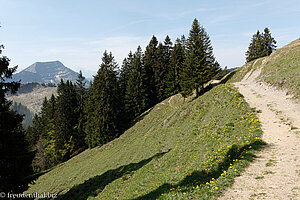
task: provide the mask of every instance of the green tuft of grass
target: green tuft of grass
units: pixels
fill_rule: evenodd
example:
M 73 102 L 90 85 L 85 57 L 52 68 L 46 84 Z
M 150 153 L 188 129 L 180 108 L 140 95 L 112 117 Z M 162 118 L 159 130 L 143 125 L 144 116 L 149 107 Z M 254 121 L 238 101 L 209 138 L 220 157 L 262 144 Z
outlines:
M 264 175 L 273 174 L 275 174 L 275 172 L 271 171 L 264 171 Z
M 275 166 L 275 164 L 278 162 L 275 160 L 270 159 L 266 164 L 266 167 Z
M 263 179 L 265 177 L 263 176 L 259 176 L 255 177 L 255 179 Z

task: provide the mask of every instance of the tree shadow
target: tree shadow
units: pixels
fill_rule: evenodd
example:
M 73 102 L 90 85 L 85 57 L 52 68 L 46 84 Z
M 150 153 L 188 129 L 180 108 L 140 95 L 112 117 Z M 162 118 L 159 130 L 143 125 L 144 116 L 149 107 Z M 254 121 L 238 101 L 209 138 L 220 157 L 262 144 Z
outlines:
M 162 156 L 170 151 L 170 148 L 167 152 L 158 153 L 151 157 L 147 159 L 145 159 L 137 163 L 131 163 L 127 165 L 119 167 L 115 169 L 109 170 L 106 172 L 100 175 L 98 175 L 87 180 L 83 183 L 75 186 L 70 189 L 67 193 L 60 195 L 58 195 L 56 199 L 61 200 L 69 199 L 76 200 L 84 200 L 91 196 L 96 196 L 103 191 L 104 188 L 110 183 L 111 183 L 117 179 L 121 178 L 125 180 L 130 178 L 134 173 L 136 171 L 144 166 L 154 159 L 156 159 L 162 157 Z
M 237 159 L 244 159 L 248 161 L 252 161 L 256 156 L 251 153 L 245 154 L 243 153 L 251 148 L 257 150 L 263 148 L 266 143 L 260 140 L 256 140 L 250 144 L 242 147 L 238 147 L 237 145 L 233 145 L 228 151 L 226 155 L 226 159 L 219 163 L 217 167 L 212 169 L 209 171 L 204 170 L 200 171 L 195 171 L 176 184 L 165 183 L 149 193 L 142 196 L 136 198 L 131 200 L 143 200 L 156 199 L 163 194 L 170 193 L 173 188 L 181 188 L 181 192 L 189 191 L 194 187 L 198 186 L 202 184 L 206 184 L 206 182 L 210 182 L 212 178 L 216 179 L 221 176 L 225 169 L 227 171 L 231 164 Z
M 148 115 L 152 110 L 154 107 L 154 106 L 150 108 L 146 111 L 141 114 L 137 117 L 131 121 L 126 129 L 126 130 L 134 126 L 135 124 L 144 119 L 144 117 Z
M 202 95 L 206 93 L 219 84 L 210 84 L 205 87 L 201 87 L 199 90 L 199 96 L 197 96 L 197 95 L 190 100 L 190 102 L 191 102 L 197 99 L 202 96 Z
M 51 168 L 40 172 L 38 172 L 27 177 L 27 178 L 25 179 L 32 180 L 32 184 L 34 184 L 35 181 L 41 176 L 51 171 L 53 168 Z
M 231 72 L 224 78 L 224 79 L 220 81 L 220 84 L 224 84 L 228 82 L 227 81 L 231 79 L 234 75 L 234 73 L 235 75 L 237 71 L 236 70 Z
M 236 72 L 237 71 L 233 71 L 231 72 L 222 80 L 218 83 L 214 83 L 210 84 L 205 87 L 202 87 L 199 92 L 199 96 L 197 97 L 198 96 L 193 97 L 191 101 L 193 101 L 204 94 L 209 91 L 216 86 L 218 86 L 218 85 L 227 83 L 227 81 L 231 79 Z

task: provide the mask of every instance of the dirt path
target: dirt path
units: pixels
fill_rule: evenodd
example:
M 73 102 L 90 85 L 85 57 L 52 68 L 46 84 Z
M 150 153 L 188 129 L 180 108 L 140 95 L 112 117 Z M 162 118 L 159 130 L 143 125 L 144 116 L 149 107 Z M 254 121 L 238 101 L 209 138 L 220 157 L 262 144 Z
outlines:
M 228 190 L 220 199 L 268 199 L 277 200 L 281 199 L 288 200 L 300 199 L 300 105 L 292 102 L 284 91 L 278 91 L 262 83 L 256 83 L 255 78 L 260 74 L 260 70 L 253 72 L 249 72 L 242 81 L 236 84 L 250 106 L 255 108 L 261 112 L 258 115 L 262 123 L 263 134 L 262 139 L 268 143 L 268 146 L 258 154 L 255 160 L 246 170 L 241 176 L 236 178 L 233 187 Z

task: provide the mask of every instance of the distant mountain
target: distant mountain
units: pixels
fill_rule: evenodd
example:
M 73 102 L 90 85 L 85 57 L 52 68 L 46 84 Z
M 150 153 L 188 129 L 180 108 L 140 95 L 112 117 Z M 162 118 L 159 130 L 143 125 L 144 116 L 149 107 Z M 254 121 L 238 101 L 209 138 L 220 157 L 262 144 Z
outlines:
M 50 62 L 37 62 L 31 65 L 17 74 L 13 75 L 13 81 L 16 81 L 21 80 L 21 83 L 39 82 L 44 83 L 59 83 L 62 78 L 64 81 L 69 80 L 74 82 L 77 79 L 78 73 L 66 67 L 59 61 L 52 61 Z
M 234 67 L 236 68 L 231 68 L 227 70 L 230 72 L 231 72 L 237 69 L 238 68 L 240 67 Z

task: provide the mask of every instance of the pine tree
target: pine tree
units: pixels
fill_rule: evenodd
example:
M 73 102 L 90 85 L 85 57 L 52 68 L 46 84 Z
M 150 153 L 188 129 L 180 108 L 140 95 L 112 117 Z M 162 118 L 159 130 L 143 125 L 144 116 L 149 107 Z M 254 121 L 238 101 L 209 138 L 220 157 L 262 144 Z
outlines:
M 276 42 L 272 36 L 268 28 L 265 28 L 263 34 L 261 34 L 259 30 L 253 36 L 251 40 L 251 42 L 245 54 L 246 56 L 246 62 L 249 62 L 256 59 L 261 57 L 268 56 L 275 50 L 276 46 Z
M 219 67 L 213 55 L 213 49 L 208 35 L 203 27 L 199 25 L 197 18 L 193 22 L 192 28 L 190 31 L 186 46 L 187 50 L 187 56 L 185 60 L 182 76 L 181 88 L 183 89 L 182 94 L 185 96 L 190 95 L 195 88 L 196 92 L 197 98 L 200 94 L 199 88 L 203 88 L 204 84 L 211 80 L 212 76 L 217 72 Z
M 171 96 L 172 95 L 180 92 L 181 90 L 181 86 L 180 88 L 181 82 L 181 77 L 182 69 L 185 58 L 185 50 L 183 44 L 184 46 L 184 40 L 177 39 L 170 57 L 170 61 L 168 73 L 167 78 L 167 88 L 166 90 L 167 96 Z
M 158 43 L 157 39 L 154 35 L 146 48 L 143 61 L 145 73 L 143 78 L 144 80 L 147 84 L 145 90 L 145 95 L 146 99 L 145 104 L 146 109 L 151 107 L 157 103 L 158 102 L 155 81 L 154 67 L 157 60 L 157 47 Z
M 79 119 L 80 114 L 78 110 L 79 104 L 78 106 L 78 101 L 77 92 L 75 87 L 71 81 L 67 80 L 65 84 L 62 79 L 61 82 L 58 86 L 57 92 L 58 92 L 56 103 L 57 111 L 56 109 L 55 123 L 54 125 L 55 129 L 54 133 L 55 137 L 55 148 L 60 153 L 58 154 L 59 162 L 67 160 L 70 156 L 75 150 L 78 146 L 77 144 L 81 142 L 78 133 L 77 127 Z
M 56 99 L 53 94 L 49 100 L 45 96 L 42 106 L 40 114 L 34 116 L 32 125 L 26 129 L 26 139 L 30 145 L 30 148 L 36 152 L 33 162 L 34 171 L 39 172 L 48 168 L 58 163 L 58 160 L 51 159 L 51 157 L 55 157 L 57 153 L 54 148 L 48 146 L 53 143 L 48 141 L 54 140 L 54 135 L 48 133 L 54 133 L 54 124 L 56 108 Z
M 119 80 L 120 96 L 121 102 L 120 100 L 121 113 L 120 120 L 123 125 L 122 126 L 123 128 L 127 127 L 129 123 L 132 119 L 132 113 L 129 113 L 128 108 L 126 108 L 126 99 L 125 101 L 126 90 L 129 80 L 129 78 L 131 74 L 133 69 L 132 64 L 133 66 L 133 55 L 131 51 L 130 51 L 127 57 L 123 61 Z
M 183 47 L 185 53 L 186 53 L 186 49 L 187 43 L 186 38 L 183 34 L 180 39 L 181 46 Z
M 120 103 L 119 88 L 117 78 L 117 74 L 115 70 L 117 67 L 117 65 L 112 54 L 105 51 L 102 58 L 102 63 L 95 77 L 92 85 L 89 92 L 89 97 L 85 108 L 85 112 L 87 116 L 87 120 L 85 125 L 86 139 L 87 144 L 91 148 L 96 146 L 100 146 L 106 143 L 119 135 L 120 131 L 120 127 L 118 123 L 119 113 L 119 101 Z
M 263 50 L 264 48 L 262 44 L 263 43 L 262 34 L 261 36 L 259 29 L 256 34 L 253 35 L 251 42 L 246 53 L 246 58 L 247 62 L 249 62 L 263 56 Z
M 45 169 L 53 166 L 70 158 L 71 154 L 81 148 L 84 143 L 84 138 L 79 131 L 78 127 L 80 114 L 79 112 L 80 108 L 80 98 L 76 87 L 72 82 L 68 81 L 65 84 L 62 79 L 61 82 L 58 86 L 58 96 L 55 98 L 53 94 L 50 99 L 45 98 L 40 114 L 34 118 L 33 125 L 26 130 L 28 140 L 33 144 L 32 148 L 36 150 L 37 154 L 33 161 L 34 166 L 37 171 Z
M 173 49 L 173 45 L 172 47 L 173 43 L 171 41 L 170 37 L 167 35 L 164 41 L 164 43 L 165 53 L 164 51 L 166 61 L 168 62 L 171 56 L 172 51 Z
M 77 78 L 76 83 L 76 87 L 78 99 L 78 111 L 79 113 L 83 113 L 85 97 L 86 97 L 85 81 L 85 77 L 83 75 L 81 69 L 80 71 Z
M 169 66 L 172 49 L 172 43 L 168 35 L 165 39 L 164 44 L 160 43 L 159 43 L 156 54 L 157 54 L 157 59 L 155 62 L 154 68 L 154 72 L 156 91 L 158 101 L 161 101 L 167 97 L 166 89 L 167 87 L 167 75 L 169 70 Z
M 38 152 L 33 162 L 36 171 L 44 170 L 68 159 L 73 155 L 81 151 L 85 148 L 85 135 L 83 126 L 85 121 L 84 115 L 83 113 L 86 95 L 86 90 L 84 86 L 84 77 L 80 71 L 76 84 L 76 85 L 69 81 L 68 80 L 65 84 L 62 79 L 57 90 L 58 94 L 56 98 L 53 94 L 50 99 L 45 98 L 40 113 L 34 117 L 33 124 L 26 131 L 27 140 L 33 145 L 30 147 Z
M 271 35 L 270 31 L 267 27 L 266 29 L 265 27 L 264 32 L 262 36 L 263 40 L 263 45 L 264 49 L 263 52 L 263 56 L 269 56 L 274 50 L 275 52 L 276 46 L 276 42 L 275 40 Z
M 77 106 L 76 112 L 78 113 L 78 117 L 79 117 L 77 121 L 78 123 L 76 126 L 77 131 L 77 135 L 75 143 L 76 144 L 75 149 L 76 150 L 84 149 L 86 145 L 85 142 L 85 138 L 84 125 L 86 121 L 84 114 L 84 108 L 87 96 L 87 91 L 85 87 L 85 78 L 83 75 L 81 69 L 80 72 L 76 81 L 76 89 L 77 95 L 76 93 L 78 104 L 77 103 L 78 107 Z
M 126 88 L 129 80 L 129 77 L 132 72 L 133 59 L 133 55 L 131 51 L 130 51 L 127 57 L 127 58 L 124 59 L 123 62 L 120 75 L 119 82 L 121 94 L 122 99 L 126 98 L 125 97 Z
M 16 71 L 17 67 L 9 68 L 9 63 L 10 61 L 7 57 L 3 56 L 0 59 L 0 184 L 0 192 L 11 192 L 18 193 L 22 192 L 28 188 L 28 184 L 33 180 L 29 176 L 33 173 L 32 169 L 31 164 L 34 154 L 28 150 L 28 144 L 25 140 L 24 133 L 22 127 L 22 123 L 23 117 L 17 114 L 10 109 L 10 102 L 5 98 L 6 93 L 10 91 L 14 94 L 20 86 L 20 82 L 6 82 L 10 77 L 11 79 L 13 73 Z M 2 54 L 2 50 L 3 46 L 0 44 L 0 55 Z
M 140 46 L 138 46 L 137 50 L 134 54 L 133 56 L 132 63 L 129 76 L 128 75 L 128 80 L 125 95 L 125 111 L 129 117 L 130 120 L 132 120 L 143 112 L 145 108 L 145 90 L 143 78 L 143 64 L 142 66 L 143 55 L 142 50 Z

